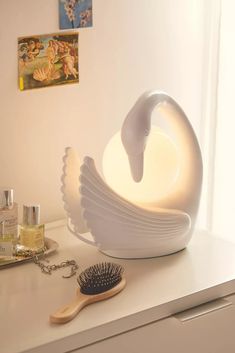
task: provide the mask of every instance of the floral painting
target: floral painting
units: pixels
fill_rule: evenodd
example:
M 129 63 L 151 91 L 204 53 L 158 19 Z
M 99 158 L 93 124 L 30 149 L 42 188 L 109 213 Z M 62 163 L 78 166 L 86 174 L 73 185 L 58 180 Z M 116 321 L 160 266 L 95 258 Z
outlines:
M 42 35 L 18 38 L 18 60 L 19 86 L 20 90 L 24 90 L 52 86 L 79 82 L 78 55 L 78 33 L 65 33 Z
M 60 29 L 78 28 L 85 27 L 91 27 L 92 25 L 92 0 L 59 0 L 59 9 L 60 25 Z

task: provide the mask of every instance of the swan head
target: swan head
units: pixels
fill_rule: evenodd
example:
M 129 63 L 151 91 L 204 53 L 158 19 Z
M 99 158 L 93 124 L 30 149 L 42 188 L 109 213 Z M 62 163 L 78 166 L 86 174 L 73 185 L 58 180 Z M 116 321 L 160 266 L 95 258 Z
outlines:
M 121 137 L 122 143 L 127 154 L 129 160 L 129 164 L 133 180 L 136 182 L 140 182 L 142 180 L 144 168 L 144 154 L 148 137 L 150 133 L 151 127 L 151 115 L 154 107 L 161 103 L 162 104 L 166 103 L 170 97 L 166 93 L 159 91 L 147 91 L 141 95 L 137 101 L 126 117 L 122 126 L 121 133 Z
M 146 98 L 146 94 L 143 94 L 137 101 L 126 117 L 122 126 L 121 133 L 121 137 L 122 143 L 127 154 L 132 177 L 135 182 L 140 182 L 143 176 L 144 162 L 144 153 L 148 137 L 150 132 L 151 126 L 150 122 L 151 118 L 151 112 L 145 104 Z

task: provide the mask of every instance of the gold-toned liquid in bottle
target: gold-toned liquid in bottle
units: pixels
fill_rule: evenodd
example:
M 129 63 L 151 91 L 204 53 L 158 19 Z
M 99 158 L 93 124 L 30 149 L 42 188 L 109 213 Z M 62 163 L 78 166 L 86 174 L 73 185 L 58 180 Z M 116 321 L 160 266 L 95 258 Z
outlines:
M 28 249 L 35 251 L 42 250 L 44 247 L 44 224 L 40 224 L 40 206 L 38 205 L 24 205 L 23 208 L 23 223 L 20 227 L 20 244 L 24 246 Z
M 17 242 L 18 220 L 18 205 L 13 202 L 13 189 L 1 189 L 0 192 L 0 256 L 12 256 L 14 248 Z

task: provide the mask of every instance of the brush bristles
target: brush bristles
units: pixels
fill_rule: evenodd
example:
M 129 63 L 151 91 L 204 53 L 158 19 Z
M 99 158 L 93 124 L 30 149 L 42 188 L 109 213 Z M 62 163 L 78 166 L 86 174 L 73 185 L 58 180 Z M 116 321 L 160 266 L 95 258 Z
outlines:
M 121 281 L 123 272 L 124 271 L 123 267 L 117 264 L 113 263 L 100 263 L 92 266 L 83 271 L 79 276 L 77 280 L 80 286 L 81 293 L 90 295 L 102 293 L 114 287 Z

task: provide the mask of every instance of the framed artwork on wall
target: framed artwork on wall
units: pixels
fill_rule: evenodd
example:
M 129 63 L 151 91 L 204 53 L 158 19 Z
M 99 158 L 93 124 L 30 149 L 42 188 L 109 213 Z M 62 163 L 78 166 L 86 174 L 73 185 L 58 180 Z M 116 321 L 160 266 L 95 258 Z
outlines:
M 92 0 L 59 0 L 59 28 L 62 29 L 80 28 L 85 27 L 91 27 L 92 25 Z
M 20 90 L 24 90 L 73 83 L 79 83 L 79 55 L 78 53 L 79 37 L 78 33 L 72 32 L 68 33 L 59 33 L 43 35 L 34 35 L 26 37 L 22 37 L 18 38 L 18 64 L 19 86 Z

